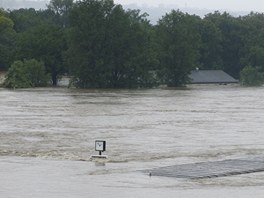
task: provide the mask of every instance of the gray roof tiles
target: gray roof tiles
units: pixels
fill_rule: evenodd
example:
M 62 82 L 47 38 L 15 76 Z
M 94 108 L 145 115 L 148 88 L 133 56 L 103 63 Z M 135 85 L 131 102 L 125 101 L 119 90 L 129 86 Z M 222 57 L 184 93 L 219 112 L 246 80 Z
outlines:
M 238 81 L 223 71 L 221 70 L 193 70 L 189 76 L 191 80 L 190 83 L 193 84 L 217 83 L 217 84 L 226 83 L 237 83 Z

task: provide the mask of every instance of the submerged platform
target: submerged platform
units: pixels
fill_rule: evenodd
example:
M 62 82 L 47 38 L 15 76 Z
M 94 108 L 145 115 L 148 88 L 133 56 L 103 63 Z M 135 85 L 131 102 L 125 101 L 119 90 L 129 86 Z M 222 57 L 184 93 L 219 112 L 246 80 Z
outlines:
M 108 158 L 108 156 L 106 155 L 91 155 L 90 157 L 90 161 L 94 161 L 105 162 Z
M 208 178 L 221 177 L 235 175 L 245 174 L 259 172 L 264 172 L 264 156 L 248 159 L 232 159 L 220 161 L 206 162 L 187 164 L 170 166 L 152 169 L 143 171 L 146 173 L 151 173 L 151 176 L 156 176 L 173 177 L 177 178 L 196 179 Z

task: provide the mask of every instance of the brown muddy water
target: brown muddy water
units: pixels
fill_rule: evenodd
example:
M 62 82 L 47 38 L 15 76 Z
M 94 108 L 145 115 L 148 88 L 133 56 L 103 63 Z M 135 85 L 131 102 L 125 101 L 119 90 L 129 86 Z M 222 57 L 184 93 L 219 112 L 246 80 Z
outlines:
M 142 170 L 171 165 L 261 156 L 264 154 L 264 87 L 254 88 L 244 88 L 237 85 L 220 86 L 216 85 L 193 85 L 184 90 L 166 89 L 132 90 L 82 90 L 62 88 L 53 88 L 12 90 L 0 89 L 0 106 L 1 110 L 0 119 L 0 198 L 56 198 L 60 197 L 67 198 L 100 197 L 115 198 L 138 197 L 154 198 L 163 197 L 194 197 L 198 198 L 237 197 L 243 198 L 256 197 L 263 197 L 264 189 L 264 173 L 259 173 L 217 178 L 194 180 L 159 177 L 150 177 L 139 170 Z M 94 150 L 94 141 L 98 139 L 107 141 L 107 148 L 108 162 L 102 163 L 89 161 L 90 155 L 97 154 Z

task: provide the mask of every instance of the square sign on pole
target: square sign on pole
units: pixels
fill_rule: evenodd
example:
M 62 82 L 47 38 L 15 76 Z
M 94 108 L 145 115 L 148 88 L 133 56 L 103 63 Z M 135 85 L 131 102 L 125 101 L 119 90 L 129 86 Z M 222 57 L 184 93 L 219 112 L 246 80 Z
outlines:
M 99 155 L 102 155 L 100 154 L 106 150 L 106 141 L 100 140 L 96 140 L 95 143 L 95 150 L 98 151 L 99 151 Z
M 101 162 L 105 163 L 107 158 L 109 157 L 106 155 L 102 155 L 102 152 L 106 151 L 106 141 L 102 140 L 96 140 L 95 143 L 95 151 L 99 151 L 99 155 L 94 155 L 90 156 L 90 160 L 98 162 L 102 163 Z

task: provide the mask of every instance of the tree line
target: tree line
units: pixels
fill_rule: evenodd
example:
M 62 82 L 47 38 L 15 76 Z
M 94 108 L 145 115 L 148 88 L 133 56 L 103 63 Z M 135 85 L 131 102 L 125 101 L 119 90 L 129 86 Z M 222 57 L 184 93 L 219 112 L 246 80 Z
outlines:
M 189 82 L 188 75 L 190 71 L 197 67 L 201 69 L 221 69 L 237 79 L 244 77 L 254 78 L 256 73 L 262 82 L 264 67 L 264 13 L 251 13 L 245 16 L 235 17 L 225 12 L 221 13 L 217 11 L 208 14 L 202 18 L 198 16 L 184 13 L 179 10 L 173 10 L 160 18 L 156 25 L 151 24 L 147 18 L 148 13 L 142 13 L 138 10 L 124 10 L 122 6 L 110 0 L 80 0 L 76 2 L 72 0 L 51 0 L 46 9 L 42 10 L 29 9 L 7 10 L 0 9 L 0 70 L 9 70 L 5 87 L 45 86 L 48 78 L 55 87 L 60 76 L 67 74 L 72 77 L 71 81 L 74 86 L 82 88 L 126 88 L 151 87 L 163 84 L 170 86 L 182 86 Z

